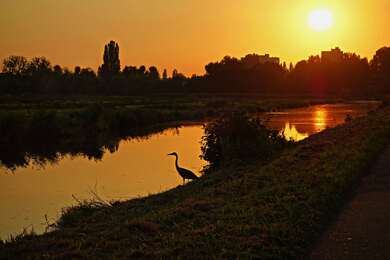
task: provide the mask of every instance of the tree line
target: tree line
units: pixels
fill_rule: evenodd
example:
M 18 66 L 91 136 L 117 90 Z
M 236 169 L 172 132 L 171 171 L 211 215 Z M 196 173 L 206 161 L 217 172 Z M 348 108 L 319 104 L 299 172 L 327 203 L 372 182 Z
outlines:
M 378 50 L 372 59 L 363 58 L 354 53 L 346 53 L 337 48 L 329 52 L 325 52 L 320 56 L 311 56 L 306 60 L 302 60 L 295 65 L 271 61 L 257 54 L 250 54 L 240 59 L 228 56 L 217 62 L 213 62 L 205 65 L 205 75 L 188 77 L 176 70 L 169 77 L 166 69 L 161 73 L 155 65 L 148 68 L 144 66 L 125 66 L 121 68 L 119 44 L 111 40 L 104 48 L 103 62 L 96 72 L 90 68 L 83 68 L 76 66 L 73 71 L 58 65 L 52 66 L 51 62 L 44 57 L 36 57 L 30 60 L 20 56 L 11 56 L 4 59 L 0 76 L 0 94 L 22 95 L 29 94 L 49 94 L 80 95 L 84 94 L 109 95 L 130 95 L 164 93 L 254 93 L 266 95 L 300 95 L 323 96 L 374 96 L 390 94 L 390 47 L 384 47 Z

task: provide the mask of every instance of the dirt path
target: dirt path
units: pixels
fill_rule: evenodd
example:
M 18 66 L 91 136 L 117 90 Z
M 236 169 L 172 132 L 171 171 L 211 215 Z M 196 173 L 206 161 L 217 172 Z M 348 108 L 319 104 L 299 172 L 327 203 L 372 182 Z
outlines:
M 390 259 L 390 145 L 389 145 L 371 170 L 371 174 L 364 178 L 357 190 L 356 194 L 342 212 L 336 221 L 324 235 L 314 249 L 311 255 L 311 259 L 315 260 L 328 259 L 382 259 L 380 260 Z

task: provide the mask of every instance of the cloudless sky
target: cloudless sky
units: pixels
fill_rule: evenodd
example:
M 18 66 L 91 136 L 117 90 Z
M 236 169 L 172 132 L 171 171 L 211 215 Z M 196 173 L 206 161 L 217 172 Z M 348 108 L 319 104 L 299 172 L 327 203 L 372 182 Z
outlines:
M 174 67 L 188 75 L 194 73 L 203 74 L 205 63 L 222 59 L 226 55 L 240 57 L 250 53 L 269 53 L 287 62 L 296 62 L 309 56 L 337 46 L 346 51 L 352 51 L 370 59 L 379 47 L 390 46 L 390 0 L 217 0 L 34 0 L 0 0 L 0 59 L 10 55 L 22 55 L 28 57 L 45 56 L 54 64 L 59 64 L 72 69 L 76 64 L 96 70 L 101 62 L 104 45 L 110 40 L 119 42 L 122 67 L 126 65 L 155 65 L 161 70 L 166 67 L 170 72 Z M 311 11 L 319 8 L 327 8 L 332 12 L 335 20 L 333 28 L 325 32 L 314 32 L 307 24 L 307 18 Z

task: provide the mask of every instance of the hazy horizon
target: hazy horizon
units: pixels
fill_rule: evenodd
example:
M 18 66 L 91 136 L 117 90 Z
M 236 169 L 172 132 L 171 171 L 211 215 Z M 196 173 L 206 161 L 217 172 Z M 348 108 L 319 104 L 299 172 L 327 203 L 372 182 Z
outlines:
M 101 64 L 104 45 L 111 40 L 117 41 L 121 47 L 120 54 L 122 67 L 126 65 L 156 65 L 161 72 L 165 67 L 169 72 L 175 68 L 187 75 L 204 73 L 204 64 L 222 59 L 226 55 L 240 57 L 250 53 L 269 54 L 279 57 L 284 61 L 293 63 L 337 46 L 347 52 L 355 52 L 364 57 L 371 59 L 376 50 L 390 43 L 390 35 L 388 31 L 390 24 L 387 12 L 390 8 L 390 2 L 385 0 L 331 1 L 306 1 L 278 0 L 274 2 L 249 0 L 240 1 L 226 0 L 217 0 L 210 2 L 203 0 L 172 0 L 168 2 L 121 0 L 110 2 L 99 0 L 78 2 L 74 0 L 64 1 L 37 0 L 33 2 L 25 0 L 16 0 L 0 3 L 0 31 L 3 38 L 0 44 L 0 59 L 12 55 L 22 55 L 27 57 L 46 56 L 51 62 L 71 69 L 75 66 L 90 67 L 95 70 Z M 315 32 L 308 27 L 307 18 L 310 12 L 317 8 L 328 8 L 334 14 L 334 25 L 328 32 Z

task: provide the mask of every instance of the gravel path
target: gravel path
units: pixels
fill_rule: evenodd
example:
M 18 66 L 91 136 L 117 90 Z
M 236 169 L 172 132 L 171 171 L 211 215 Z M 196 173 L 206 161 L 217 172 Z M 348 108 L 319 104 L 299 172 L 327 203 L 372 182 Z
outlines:
M 390 259 L 390 144 L 385 150 L 373 167 L 370 174 L 364 178 L 362 182 L 359 186 L 354 197 L 343 210 L 335 222 L 323 236 L 312 252 L 311 259 L 315 260 L 328 259 L 352 259 L 356 260 L 361 259 L 382 259 L 380 260 Z

